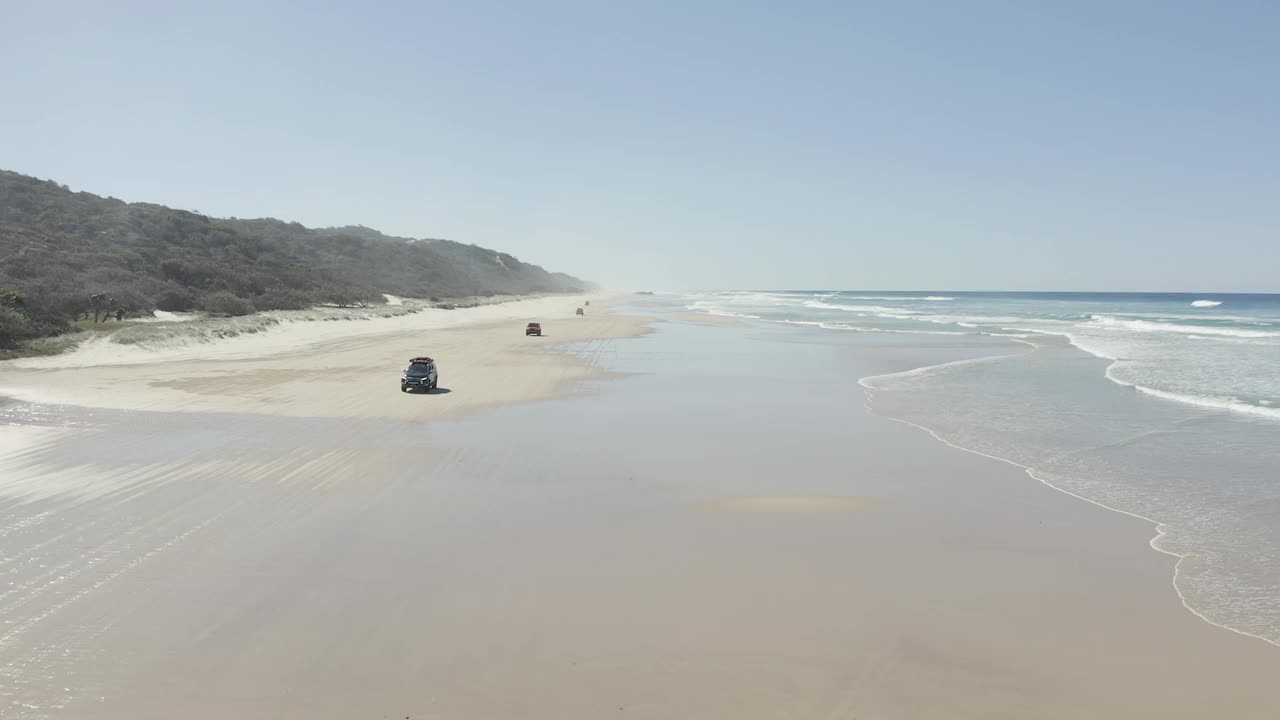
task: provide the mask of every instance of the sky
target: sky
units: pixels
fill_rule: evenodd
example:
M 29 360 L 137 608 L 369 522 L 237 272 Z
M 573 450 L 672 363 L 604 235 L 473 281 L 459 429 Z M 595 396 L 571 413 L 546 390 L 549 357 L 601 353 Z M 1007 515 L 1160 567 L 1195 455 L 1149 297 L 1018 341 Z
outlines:
M 1268 2 L 720 2 L 278 2 L 83 2 L 0 0 L 0 167 L 58 181 L 78 190 L 232 217 L 276 217 L 310 226 L 365 225 L 394 235 L 445 238 L 491 247 L 619 289 L 775 289 L 1102 290 L 1280 292 L 1280 4 Z

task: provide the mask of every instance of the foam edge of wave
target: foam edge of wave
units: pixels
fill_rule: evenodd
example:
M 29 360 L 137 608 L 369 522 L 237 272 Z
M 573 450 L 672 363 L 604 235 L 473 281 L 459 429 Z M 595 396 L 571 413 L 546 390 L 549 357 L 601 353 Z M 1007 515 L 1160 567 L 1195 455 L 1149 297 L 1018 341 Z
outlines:
M 1168 533 L 1168 525 L 1157 520 L 1096 501 L 1065 489 L 1036 474 L 1034 469 L 1010 459 L 994 455 L 953 443 L 939 435 L 936 431 L 905 419 L 876 413 L 872 405 L 875 388 L 863 381 L 903 374 L 893 373 L 877 376 L 870 376 L 859 380 L 865 391 L 864 409 L 869 413 L 922 430 L 940 442 L 952 448 L 1008 464 L 1021 469 L 1031 478 L 1053 490 L 1104 509 L 1148 522 L 1155 527 L 1155 534 L 1147 544 L 1155 551 L 1176 558 L 1171 584 L 1182 605 L 1187 611 L 1207 624 L 1242 636 L 1258 640 L 1280 648 L 1280 639 L 1275 639 L 1217 622 L 1192 605 L 1187 596 L 1179 585 L 1179 581 L 1182 577 L 1182 563 L 1189 555 L 1177 553 L 1161 547 L 1160 542 Z M 940 365 L 915 369 L 920 370 L 954 364 L 946 363 Z

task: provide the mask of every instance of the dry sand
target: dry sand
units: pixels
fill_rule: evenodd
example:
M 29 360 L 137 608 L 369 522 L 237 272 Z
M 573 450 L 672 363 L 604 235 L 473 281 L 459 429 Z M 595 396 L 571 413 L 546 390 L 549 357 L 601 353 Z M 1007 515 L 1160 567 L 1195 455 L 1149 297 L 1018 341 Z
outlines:
M 608 340 L 644 333 L 647 318 L 608 313 L 607 297 L 593 296 L 595 303 L 583 317 L 573 314 L 583 298 L 551 297 L 449 311 L 431 310 L 392 319 L 302 323 L 212 343 L 178 343 L 157 349 L 122 347 L 100 342 L 68 355 L 0 365 L 0 394 L 39 403 L 142 410 L 262 413 L 306 417 L 367 417 L 423 419 L 454 415 L 489 405 L 551 398 L 577 381 L 598 375 L 599 354 L 608 352 Z M 433 356 L 441 372 L 440 390 L 429 395 L 392 393 L 410 356 Z M 557 344 L 589 343 L 573 356 L 552 351 Z M 524 336 L 526 322 L 542 322 L 544 336 Z
M 0 718 L 356 718 L 590 720 L 604 717 L 669 718 L 1089 719 L 1280 718 L 1280 650 L 1204 624 L 1181 606 L 1170 585 L 1171 560 L 1148 549 L 1151 526 L 1051 491 L 1010 466 L 946 447 L 921 431 L 864 413 L 857 377 L 1008 347 L 941 348 L 901 339 L 666 323 L 645 339 L 609 339 L 642 331 L 642 321 L 593 313 L 584 321 L 542 317 L 550 337 L 527 342 L 509 322 L 434 331 L 423 342 L 441 361 L 448 395 L 402 397 L 376 366 L 421 351 L 416 339 L 374 334 L 282 357 L 192 363 L 101 368 L 114 379 L 87 397 L 140 409 L 174 403 L 179 412 L 9 405 L 1 411 L 0 498 Z M 3 371 L 0 384 L 51 393 L 85 371 Z M 605 357 L 627 376 L 555 402 L 508 404 L 566 390 L 573 379 L 607 377 L 590 359 Z M 350 374 L 317 393 L 287 371 L 335 358 Z M 593 343 L 586 356 L 542 352 L 570 336 Z

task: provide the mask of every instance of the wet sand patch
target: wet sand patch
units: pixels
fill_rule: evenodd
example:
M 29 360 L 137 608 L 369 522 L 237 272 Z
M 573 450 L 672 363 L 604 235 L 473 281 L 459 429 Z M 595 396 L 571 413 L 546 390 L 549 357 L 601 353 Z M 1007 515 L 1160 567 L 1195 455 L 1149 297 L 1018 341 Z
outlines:
M 704 509 L 720 512 L 764 514 L 800 514 L 841 513 L 863 511 L 879 504 L 879 499 L 871 497 L 845 496 L 814 496 L 793 495 L 789 496 L 744 496 L 702 503 Z

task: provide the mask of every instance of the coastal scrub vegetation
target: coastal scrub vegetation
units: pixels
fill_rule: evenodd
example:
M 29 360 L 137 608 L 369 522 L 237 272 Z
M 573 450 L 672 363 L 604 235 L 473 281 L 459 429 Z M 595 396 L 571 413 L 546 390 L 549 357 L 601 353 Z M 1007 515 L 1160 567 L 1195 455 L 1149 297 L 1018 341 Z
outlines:
M 201 311 L 215 315 L 238 316 L 264 310 L 301 309 L 321 304 L 351 307 L 384 302 L 384 294 L 416 298 L 468 297 L 547 292 L 580 292 L 585 282 L 523 262 L 505 253 L 448 240 L 397 238 L 361 226 L 317 229 L 275 219 L 221 219 L 147 203 L 128 203 L 12 172 L 0 170 L 0 348 L 11 348 L 27 340 L 64 333 L 78 320 L 95 322 L 163 311 Z

